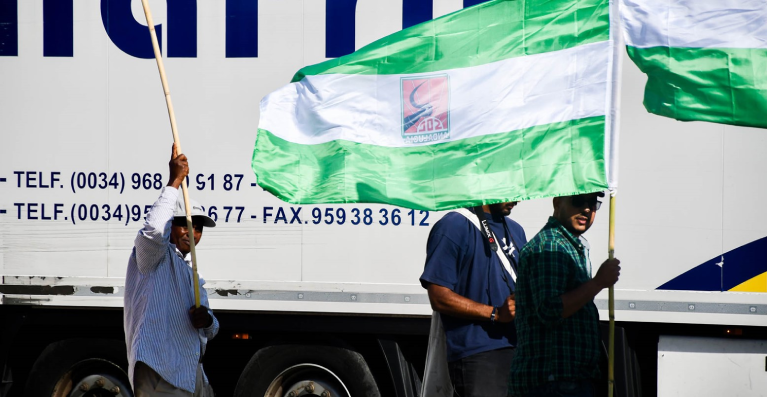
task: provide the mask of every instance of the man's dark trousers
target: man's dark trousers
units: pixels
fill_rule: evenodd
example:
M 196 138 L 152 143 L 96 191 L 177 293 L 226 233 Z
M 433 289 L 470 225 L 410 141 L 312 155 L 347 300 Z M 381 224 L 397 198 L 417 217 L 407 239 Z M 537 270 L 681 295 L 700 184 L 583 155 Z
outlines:
M 449 372 L 455 391 L 455 397 L 502 397 L 507 395 L 507 379 L 515 349 L 510 347 L 476 354 L 448 363 Z
M 550 382 L 532 389 L 525 397 L 594 397 L 594 385 L 592 381 L 588 380 L 582 380 L 578 381 L 558 381 Z

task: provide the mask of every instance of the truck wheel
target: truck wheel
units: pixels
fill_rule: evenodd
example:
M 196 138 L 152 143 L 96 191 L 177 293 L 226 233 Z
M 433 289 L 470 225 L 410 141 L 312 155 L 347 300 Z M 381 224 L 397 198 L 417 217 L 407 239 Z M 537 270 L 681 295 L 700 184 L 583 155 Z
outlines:
M 33 366 L 26 384 L 26 396 L 75 397 L 133 397 L 127 373 L 127 362 L 125 346 L 121 342 L 110 340 L 72 339 L 53 343 L 47 346 Z
M 241 374 L 234 395 L 240 397 L 305 397 L 311 396 L 324 397 L 381 397 L 377 385 L 363 357 L 359 353 L 342 347 L 319 345 L 276 345 L 263 348 L 253 356 Z

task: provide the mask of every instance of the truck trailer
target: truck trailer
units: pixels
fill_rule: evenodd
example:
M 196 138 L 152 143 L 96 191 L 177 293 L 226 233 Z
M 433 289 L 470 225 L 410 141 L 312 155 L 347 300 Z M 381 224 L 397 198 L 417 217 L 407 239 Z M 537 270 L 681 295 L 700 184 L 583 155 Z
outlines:
M 344 55 L 388 34 L 475 4 L 482 0 L 278 0 L 172 1 L 150 0 L 171 90 L 183 148 L 190 161 L 189 193 L 219 225 L 206 231 L 197 251 L 200 273 L 222 329 L 206 350 L 205 367 L 215 391 L 221 396 L 420 396 L 432 309 L 420 281 L 429 229 L 445 214 L 377 204 L 295 205 L 280 201 L 260 188 L 250 166 L 262 97 L 287 83 L 301 67 Z M 168 177 L 166 164 L 172 141 L 165 104 L 140 0 L 0 0 L 0 325 L 0 396 L 130 396 L 122 318 L 124 279 L 133 240 Z M 641 102 L 645 77 L 624 54 L 620 103 L 620 183 L 616 198 L 616 254 L 623 268 L 616 290 L 616 396 L 767 396 L 767 213 L 764 209 L 767 135 L 757 129 L 699 122 L 684 123 L 646 113 Z M 552 213 L 551 198 L 521 202 L 510 214 L 533 237 Z M 588 234 L 594 269 L 607 258 L 607 211 L 603 209 Z M 595 298 L 603 323 L 607 318 L 607 292 Z

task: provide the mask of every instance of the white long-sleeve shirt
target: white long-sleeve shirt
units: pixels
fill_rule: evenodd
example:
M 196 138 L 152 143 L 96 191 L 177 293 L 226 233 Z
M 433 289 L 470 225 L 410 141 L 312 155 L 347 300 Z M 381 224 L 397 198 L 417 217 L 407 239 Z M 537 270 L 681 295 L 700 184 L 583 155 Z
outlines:
M 136 362 L 141 361 L 150 367 L 169 383 L 178 388 L 194 393 L 197 367 L 208 340 L 213 338 L 219 330 L 219 322 L 211 312 L 213 323 L 210 327 L 199 330 L 193 327 L 188 310 L 194 305 L 193 276 L 188 257 L 183 258 L 175 245 L 169 242 L 173 214 L 179 191 L 172 187 L 165 187 L 147 215 L 145 224 L 136 237 L 134 248 L 130 257 L 126 277 L 124 301 L 124 327 L 129 365 L 129 379 L 133 384 L 133 375 Z M 206 282 L 200 277 L 200 297 L 202 305 L 209 307 L 207 292 L 201 287 Z

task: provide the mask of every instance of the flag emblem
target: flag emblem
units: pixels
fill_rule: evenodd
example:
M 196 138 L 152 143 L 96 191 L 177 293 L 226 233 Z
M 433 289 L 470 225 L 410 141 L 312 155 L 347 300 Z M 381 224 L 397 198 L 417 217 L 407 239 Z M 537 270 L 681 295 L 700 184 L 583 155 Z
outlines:
M 402 137 L 406 143 L 419 143 L 440 141 L 449 138 L 449 80 L 446 74 L 429 76 L 409 77 L 401 77 L 402 131 Z

